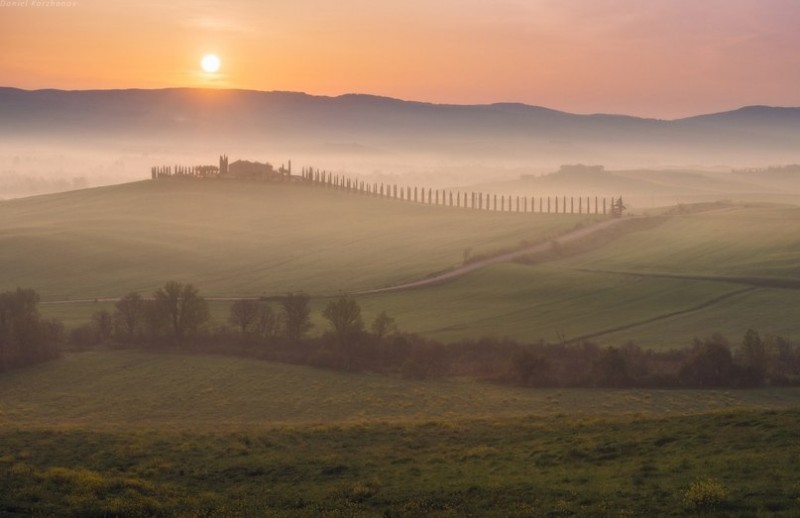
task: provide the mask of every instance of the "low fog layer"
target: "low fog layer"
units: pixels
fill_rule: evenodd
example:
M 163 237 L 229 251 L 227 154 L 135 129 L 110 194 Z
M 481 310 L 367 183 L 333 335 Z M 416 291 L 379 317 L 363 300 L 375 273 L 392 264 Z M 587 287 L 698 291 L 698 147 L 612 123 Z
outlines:
M 553 194 L 632 194 L 643 204 L 657 204 L 668 199 L 747 194 L 792 195 L 797 191 L 793 173 L 777 182 L 765 175 L 741 175 L 730 171 L 800 163 L 800 108 L 749 107 L 730 112 L 670 121 L 611 115 L 576 115 L 533 106 L 507 103 L 470 106 L 429 104 L 362 95 L 319 97 L 299 93 L 191 89 L 72 91 L 0 89 L 0 197 L 11 197 L 148 178 L 151 164 L 214 164 L 221 152 L 235 158 L 266 161 L 279 166 L 291 160 L 296 167 L 311 165 L 380 181 L 443 187 L 471 187 L 479 185 L 507 194 L 548 191 Z M 603 164 L 603 174 L 562 172 L 562 164 Z

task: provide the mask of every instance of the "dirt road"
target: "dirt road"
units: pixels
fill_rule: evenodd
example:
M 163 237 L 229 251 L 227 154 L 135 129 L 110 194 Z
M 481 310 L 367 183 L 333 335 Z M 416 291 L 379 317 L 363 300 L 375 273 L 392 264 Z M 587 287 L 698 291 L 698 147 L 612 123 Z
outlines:
M 494 264 L 508 262 L 527 255 L 545 252 L 552 248 L 554 242 L 561 245 L 582 239 L 627 220 L 625 219 L 610 219 L 600 223 L 585 227 L 569 232 L 551 240 L 510 252 L 474 261 L 445 272 L 420 280 L 398 285 L 357 292 L 353 294 L 359 295 L 383 293 L 395 291 L 407 290 L 439 284 L 450 281 L 463 276 L 471 272 Z

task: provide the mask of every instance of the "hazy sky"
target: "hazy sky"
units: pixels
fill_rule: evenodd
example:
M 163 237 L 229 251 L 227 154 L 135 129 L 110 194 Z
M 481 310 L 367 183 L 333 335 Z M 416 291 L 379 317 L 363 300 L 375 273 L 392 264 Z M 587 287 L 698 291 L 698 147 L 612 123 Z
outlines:
M 669 118 L 759 104 L 800 106 L 800 0 L 246 0 L 240 1 L 202 0 L 0 0 L 0 85 L 65 89 L 185 86 L 204 86 L 297 91 L 329 95 L 356 92 L 435 102 L 470 103 L 517 101 L 581 113 L 610 112 Z M 203 74 L 198 65 L 203 53 L 218 54 L 223 64 L 219 74 Z M 48 6 L 52 2 L 72 5 Z

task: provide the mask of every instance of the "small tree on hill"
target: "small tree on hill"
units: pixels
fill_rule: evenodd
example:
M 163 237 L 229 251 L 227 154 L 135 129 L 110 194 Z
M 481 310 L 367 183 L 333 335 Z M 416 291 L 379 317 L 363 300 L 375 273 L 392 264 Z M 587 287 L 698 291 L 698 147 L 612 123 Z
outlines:
M 679 377 L 686 385 L 701 388 L 709 388 L 730 386 L 734 382 L 735 368 L 727 340 L 719 334 L 713 334 L 712 336 L 701 340 L 696 339 L 693 347 L 688 357 L 680 368 Z
M 298 293 L 288 293 L 281 302 L 282 316 L 284 332 L 286 338 L 291 341 L 295 341 L 299 340 L 311 329 L 309 299 L 308 295 L 299 291 Z
M 32 364 L 56 357 L 58 353 L 58 345 L 63 339 L 64 332 L 63 325 L 56 321 L 47 321 L 42 319 L 38 311 L 39 295 L 32 289 L 17 288 L 13 291 L 0 292 L 0 370 Z
M 205 299 L 199 295 L 198 291 L 192 284 L 182 284 L 171 280 L 163 287 L 154 293 L 154 297 L 156 309 L 168 319 L 173 340 L 178 344 L 182 344 L 187 336 L 196 332 L 199 327 L 209 320 L 209 311 Z
M 259 301 L 257 315 L 254 324 L 257 334 L 262 337 L 268 339 L 272 339 L 278 335 L 280 326 L 280 320 L 275 312 L 269 303 L 265 301 Z
M 361 310 L 357 302 L 352 297 L 342 296 L 337 299 L 328 303 L 323 312 L 323 316 L 329 321 L 339 341 L 344 342 L 352 338 L 363 330 L 364 325 L 361 316 Z
M 385 310 L 383 311 L 376 316 L 371 325 L 371 331 L 372 333 L 378 341 L 382 341 L 387 336 L 397 331 L 397 325 L 395 319 L 388 315 Z
M 96 334 L 98 341 L 105 344 L 111 340 L 113 333 L 113 318 L 110 312 L 106 310 L 102 310 L 92 313 L 92 325 Z
M 229 322 L 238 327 L 244 336 L 249 332 L 251 327 L 255 325 L 259 315 L 259 301 L 251 299 L 241 299 L 234 302 L 230 308 Z
M 611 208 L 611 215 L 616 218 L 621 217 L 626 209 L 626 207 L 623 202 L 621 195 L 620 197 L 612 201 Z
M 768 354 L 766 346 L 756 331 L 752 329 L 748 329 L 745 334 L 741 345 L 736 352 L 736 357 L 743 369 L 744 382 L 749 385 L 759 385 L 763 384 L 767 374 L 768 358 Z
M 115 305 L 114 317 L 117 327 L 125 338 L 130 340 L 134 339 L 142 326 L 145 315 L 145 301 L 139 293 L 131 292 L 120 299 Z

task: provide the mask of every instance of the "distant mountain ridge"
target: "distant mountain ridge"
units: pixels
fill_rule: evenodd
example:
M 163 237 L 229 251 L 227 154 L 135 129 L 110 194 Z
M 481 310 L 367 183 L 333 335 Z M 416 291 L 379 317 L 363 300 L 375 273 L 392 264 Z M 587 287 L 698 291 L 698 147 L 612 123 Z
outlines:
M 722 152 L 738 157 L 796 157 L 800 148 L 800 107 L 750 106 L 731 111 L 670 120 L 603 114 L 580 115 L 521 103 L 500 103 L 476 105 L 437 104 L 361 94 L 347 94 L 335 97 L 317 96 L 295 92 L 185 88 L 106 90 L 26 90 L 0 86 L 0 135 L 8 139 L 51 138 L 85 142 L 121 139 L 143 142 L 203 143 L 265 142 L 298 146 L 328 144 L 401 152 L 429 152 L 524 156 L 563 155 L 565 160 L 587 157 L 600 158 L 626 152 L 711 157 Z

